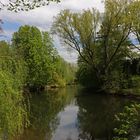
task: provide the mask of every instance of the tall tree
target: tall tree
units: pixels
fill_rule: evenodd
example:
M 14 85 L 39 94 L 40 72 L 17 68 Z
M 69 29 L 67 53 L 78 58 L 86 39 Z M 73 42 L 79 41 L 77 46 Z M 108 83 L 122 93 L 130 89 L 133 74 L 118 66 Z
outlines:
M 56 18 L 54 23 L 52 29 L 53 32 L 58 34 L 63 40 L 64 43 L 77 51 L 79 51 L 78 52 L 80 56 L 83 60 L 84 61 L 90 65 L 91 63 L 95 70 L 96 69 L 95 65 L 93 65 L 94 61 L 92 57 L 93 57 L 93 50 L 94 44 L 96 44 L 95 39 L 96 41 L 97 30 L 99 26 L 99 12 L 93 9 L 92 11 L 88 10 L 89 11 L 84 11 L 82 14 L 78 13 L 72 13 L 68 10 L 65 10 L 60 13 Z M 82 52 L 84 50 L 82 49 L 87 50 L 88 55 L 86 55 L 86 58 Z
M 53 55 L 53 52 L 51 50 L 53 46 L 52 45 L 51 38 L 50 38 L 48 33 L 44 33 L 42 34 L 38 28 L 25 25 L 27 26 L 21 26 L 18 32 L 14 33 L 12 41 L 13 42 L 12 44 L 16 51 L 18 56 L 21 56 L 22 58 L 26 63 L 27 71 L 28 69 L 27 76 L 27 81 L 26 81 L 29 86 L 37 87 L 47 85 L 48 81 L 50 81 L 51 72 L 54 70 L 52 70 L 53 68 L 52 57 L 49 56 Z
M 95 9 L 83 11 L 82 13 L 75 13 L 71 12 L 68 10 L 61 11 L 61 12 L 55 19 L 52 29 L 53 32 L 59 35 L 59 36 L 66 45 L 74 49 L 79 53 L 80 61 L 81 63 L 81 61 L 90 67 L 95 74 L 96 78 L 100 82 L 102 82 L 101 78 L 105 75 L 109 75 L 111 70 L 114 66 L 116 66 L 118 59 L 120 60 L 125 57 L 128 56 L 129 52 L 127 48 L 128 44 L 129 44 L 128 39 L 129 33 L 130 35 L 131 26 L 131 22 L 128 22 L 129 15 L 127 14 L 129 11 L 128 7 L 130 3 L 129 2 L 125 0 L 121 1 L 117 0 L 106 0 L 105 3 L 105 11 L 102 15 L 96 10 Z

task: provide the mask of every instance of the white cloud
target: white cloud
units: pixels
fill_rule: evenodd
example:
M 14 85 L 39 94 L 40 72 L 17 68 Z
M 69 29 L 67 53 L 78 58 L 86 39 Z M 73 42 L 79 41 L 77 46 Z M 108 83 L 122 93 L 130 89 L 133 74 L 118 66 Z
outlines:
M 54 44 L 55 44 L 59 54 L 61 56 L 67 61 L 71 63 L 76 63 L 78 57 L 78 53 L 72 49 L 70 49 L 66 46 L 63 45 L 65 44 L 60 43 L 59 37 L 55 36 L 53 36 Z
M 16 13 L 8 11 L 1 11 L 0 14 L 0 18 L 1 18 L 6 21 L 14 22 L 19 23 L 23 25 L 26 24 L 33 25 L 38 27 L 42 30 L 49 30 L 53 21 L 53 17 L 57 15 L 61 10 L 65 9 L 69 9 L 73 11 L 80 11 L 84 9 L 87 9 L 95 7 L 101 11 L 102 12 L 104 8 L 103 3 L 102 5 L 101 0 L 61 0 L 61 2 L 57 4 L 58 3 L 51 3 L 50 5 L 43 7 L 39 8 L 26 12 L 22 12 Z M 68 59 L 75 60 L 76 58 L 74 54 L 66 55 L 66 53 L 61 50 L 62 51 L 59 51 L 61 55 L 63 55 L 68 61 Z M 58 43 L 56 44 L 60 46 L 60 44 Z M 7 30 L 7 34 L 9 34 L 8 32 Z M 2 0 L 4 1 L 6 0 Z M 75 58 L 72 58 L 73 57 Z
M 61 10 L 66 9 L 70 9 L 76 11 L 77 11 L 94 7 L 98 8 L 101 11 L 103 11 L 103 5 L 100 0 L 67 0 L 62 0 L 62 2 L 57 4 L 56 3 L 52 3 L 48 6 L 43 7 L 39 8 L 26 12 L 22 12 L 16 13 L 8 11 L 1 11 L 0 16 L 3 19 L 8 20 L 14 22 L 19 22 L 23 24 L 30 24 L 38 26 L 46 26 L 51 24 L 53 20 L 53 17 L 57 15 Z
M 62 47 L 57 47 L 58 53 L 67 61 L 71 63 L 76 63 L 78 55 L 78 53 L 77 52 L 72 50 L 73 51 L 68 51 L 66 48 L 61 46 Z

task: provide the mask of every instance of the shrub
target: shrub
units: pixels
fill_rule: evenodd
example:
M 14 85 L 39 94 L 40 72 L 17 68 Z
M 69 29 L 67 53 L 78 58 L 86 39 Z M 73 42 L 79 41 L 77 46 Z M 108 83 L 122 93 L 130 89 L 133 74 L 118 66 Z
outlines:
M 136 135 L 136 134 L 138 131 L 138 126 L 140 123 L 139 116 L 140 118 L 140 104 L 132 104 L 129 106 L 125 106 L 124 110 L 123 112 L 116 115 L 115 114 L 115 118 L 118 124 L 118 127 L 116 128 L 114 128 L 115 135 L 117 135 L 112 139 L 115 140 L 125 140 L 134 139 Z
M 5 136 L 7 140 L 9 137 L 13 136 L 16 134 L 17 134 L 21 133 L 24 127 L 27 126 L 28 122 L 27 119 L 26 107 L 24 103 L 24 99 L 22 94 L 19 89 L 19 86 L 16 81 L 12 74 L 6 71 L 4 71 L 0 70 L 0 135 L 3 140 Z

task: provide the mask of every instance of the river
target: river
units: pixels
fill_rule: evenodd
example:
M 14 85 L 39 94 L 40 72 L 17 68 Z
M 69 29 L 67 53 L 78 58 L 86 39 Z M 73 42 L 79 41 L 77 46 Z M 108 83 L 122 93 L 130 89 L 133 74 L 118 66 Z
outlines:
M 98 94 L 93 91 L 82 90 L 76 86 L 71 86 L 66 88 L 52 91 L 47 91 L 41 94 L 35 94 L 30 97 L 30 111 L 29 115 L 30 123 L 30 127 L 24 131 L 24 133 L 16 139 L 21 140 L 112 140 L 113 129 L 115 126 L 114 115 L 123 110 L 124 105 L 128 105 L 133 101 L 129 99 L 125 98 L 115 97 L 110 95 L 102 94 Z

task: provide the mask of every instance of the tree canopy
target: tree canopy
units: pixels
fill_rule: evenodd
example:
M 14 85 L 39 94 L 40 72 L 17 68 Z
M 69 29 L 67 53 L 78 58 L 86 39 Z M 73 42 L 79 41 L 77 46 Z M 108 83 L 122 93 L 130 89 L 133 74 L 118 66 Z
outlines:
M 25 66 L 27 70 L 27 74 L 26 83 L 29 87 L 44 87 L 45 85 L 56 84 L 60 85 L 58 84 L 64 85 L 71 80 L 71 82 L 73 78 L 68 80 L 65 80 L 69 77 L 70 69 L 68 73 L 64 71 L 70 67 L 58 54 L 55 48 L 54 49 L 53 41 L 48 32 L 42 32 L 37 28 L 33 26 L 29 26 L 27 25 L 19 28 L 18 32 L 14 33 L 12 41 L 12 45 L 15 51 L 17 57 L 18 57 L 25 61 Z M 71 72 L 71 77 L 74 77 L 74 71 L 73 74 Z M 64 70 L 61 69 L 63 68 Z
M 129 36 L 132 32 L 132 28 L 137 19 L 131 19 L 134 15 L 134 10 L 138 16 L 139 10 L 133 7 L 138 6 L 139 1 L 131 1 L 125 0 L 121 1 L 117 0 L 107 0 L 103 3 L 105 4 L 105 9 L 104 13 L 100 13 L 99 11 L 95 9 L 89 10 L 85 10 L 81 13 L 74 13 L 69 10 L 65 10 L 61 11 L 55 19 L 52 28 L 53 33 L 56 33 L 61 39 L 63 43 L 67 46 L 76 50 L 79 54 L 79 59 L 78 63 L 83 70 L 81 71 L 87 71 L 82 73 L 88 73 L 87 68 L 94 76 L 93 81 L 98 81 L 98 85 L 102 85 L 106 83 L 107 85 L 112 84 L 112 77 L 116 75 L 116 71 L 119 76 L 122 72 L 122 61 L 126 59 L 126 58 L 130 59 L 133 54 L 132 49 L 131 51 L 132 44 Z M 135 31 L 139 32 L 135 25 Z M 138 21 L 137 24 L 138 26 Z

